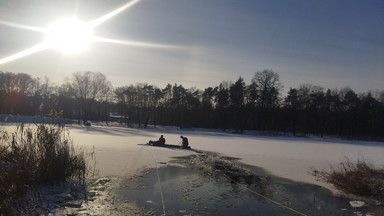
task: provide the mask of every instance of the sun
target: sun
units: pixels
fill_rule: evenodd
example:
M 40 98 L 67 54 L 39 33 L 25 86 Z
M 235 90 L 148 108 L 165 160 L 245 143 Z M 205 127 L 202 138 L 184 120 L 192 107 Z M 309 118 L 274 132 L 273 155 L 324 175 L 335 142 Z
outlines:
M 86 50 L 90 46 L 94 39 L 93 31 L 93 27 L 90 25 L 73 18 L 68 18 L 66 19 L 61 19 L 54 22 L 50 25 L 46 32 L 45 44 L 49 48 L 57 49 L 63 53 L 77 53 Z
M 54 22 L 47 28 L 32 26 L 0 20 L 0 26 L 4 25 L 16 28 L 38 32 L 45 34 L 45 39 L 41 42 L 21 51 L 6 57 L 0 59 L 0 65 L 40 52 L 49 49 L 55 49 L 65 54 L 70 53 L 78 53 L 85 50 L 94 42 L 99 42 L 117 44 L 121 45 L 168 49 L 181 48 L 184 47 L 164 44 L 141 42 L 100 37 L 93 34 L 93 29 L 102 24 L 106 21 L 114 17 L 138 3 L 142 0 L 130 0 L 130 1 L 110 12 L 88 22 L 83 22 L 74 18 L 61 19 Z

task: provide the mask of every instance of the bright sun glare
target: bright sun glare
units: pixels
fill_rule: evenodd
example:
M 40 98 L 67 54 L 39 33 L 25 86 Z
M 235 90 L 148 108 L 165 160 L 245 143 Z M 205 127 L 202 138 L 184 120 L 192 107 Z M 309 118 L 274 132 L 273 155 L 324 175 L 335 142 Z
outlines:
M 94 37 L 93 34 L 93 29 L 91 25 L 87 24 L 75 19 L 62 19 L 57 21 L 53 22 L 47 30 L 45 42 L 47 46 L 58 50 L 64 53 L 76 53 L 84 50 L 89 47 L 92 42 Z
M 77 53 L 83 51 L 89 47 L 92 42 L 103 42 L 124 45 L 157 48 L 178 48 L 178 46 L 173 46 L 162 44 L 148 43 L 113 39 L 109 38 L 98 37 L 93 34 L 93 29 L 108 20 L 133 6 L 141 0 L 132 0 L 118 8 L 96 19 L 89 22 L 82 22 L 73 18 L 62 19 L 54 22 L 47 28 L 42 28 L 4 21 L 0 20 L 0 25 L 5 25 L 17 28 L 39 32 L 45 34 L 45 40 L 31 47 L 19 52 L 1 59 L 0 60 L 0 65 L 41 51 L 49 49 L 55 49 L 60 51 L 63 53 Z

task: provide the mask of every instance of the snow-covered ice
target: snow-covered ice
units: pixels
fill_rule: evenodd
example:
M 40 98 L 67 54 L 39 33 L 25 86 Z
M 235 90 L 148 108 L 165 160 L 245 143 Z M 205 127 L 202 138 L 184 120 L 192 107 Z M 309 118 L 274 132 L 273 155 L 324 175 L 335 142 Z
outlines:
M 158 148 L 142 145 L 151 140 L 157 140 L 163 133 L 167 144 L 180 144 L 180 135 L 187 136 L 193 149 L 216 152 L 230 157 L 239 158 L 241 162 L 250 165 L 260 167 L 273 175 L 301 182 L 318 184 L 325 186 L 322 182 L 317 182 L 313 176 L 307 173 L 311 168 L 320 169 L 327 169 L 331 165 L 337 165 L 347 157 L 353 161 L 361 159 L 380 167 L 384 166 L 384 143 L 378 142 L 359 141 L 324 138 L 304 138 L 284 136 L 266 136 L 256 135 L 249 132 L 244 134 L 235 134 L 218 130 L 191 129 L 181 130 L 175 127 L 163 127 L 144 129 L 109 126 L 101 126 L 93 125 L 89 127 L 76 125 L 67 125 L 74 144 L 79 146 L 89 151 L 94 151 L 96 156 L 96 167 L 99 171 L 99 176 L 132 176 L 139 170 L 162 165 L 176 157 L 194 154 L 193 151 L 178 149 Z M 1 128 L 11 131 L 15 128 L 15 124 L 2 124 Z
M 130 180 L 140 177 L 151 168 L 168 165 L 177 166 L 175 157 L 187 156 L 193 154 L 198 154 L 199 150 L 214 152 L 234 158 L 238 158 L 243 163 L 261 168 L 271 175 L 280 177 L 299 182 L 317 184 L 331 189 L 330 185 L 321 182 L 317 182 L 313 176 L 309 174 L 310 169 L 327 169 L 331 165 L 337 165 L 348 157 L 352 162 L 358 159 L 365 160 L 374 165 L 382 167 L 384 163 L 384 143 L 377 142 L 356 141 L 326 138 L 303 138 L 284 136 L 265 136 L 248 131 L 244 134 L 235 134 L 218 130 L 196 129 L 188 129 L 182 130 L 175 127 L 162 127 L 143 129 L 112 126 L 103 126 L 93 125 L 89 127 L 77 125 L 66 125 L 74 145 L 84 149 L 88 152 L 94 152 L 96 157 L 96 169 L 99 170 L 99 175 L 91 185 L 88 203 L 81 200 L 74 200 L 68 203 L 63 203 L 60 197 L 49 196 L 52 190 L 45 190 L 48 194 L 46 200 L 53 199 L 47 204 L 58 205 L 55 209 L 48 208 L 43 205 L 41 209 L 57 214 L 103 214 L 107 212 L 116 211 L 112 214 L 131 212 L 145 212 L 146 210 L 132 202 L 128 202 L 117 199 L 110 193 L 114 187 L 119 187 L 119 181 Z M 180 135 L 188 137 L 190 144 L 195 151 L 180 149 L 162 148 L 145 145 L 149 140 L 156 140 L 163 134 L 167 144 L 179 144 L 181 140 Z M 1 130 L 13 131 L 16 129 L 16 124 L 4 123 L 0 125 Z M 102 180 L 107 180 L 109 186 L 96 184 Z M 311 208 L 307 206 L 298 206 L 302 209 Z M 169 178 L 173 179 L 170 173 L 166 172 Z
M 261 167 L 273 175 L 290 179 L 295 181 L 325 185 L 315 181 L 314 177 L 307 173 L 311 168 L 326 169 L 331 165 L 336 165 L 347 157 L 353 161 L 360 159 L 366 160 L 376 166 L 384 166 L 384 143 L 378 142 L 356 141 L 336 139 L 286 137 L 280 136 L 260 136 L 249 134 L 236 134 L 228 133 L 217 130 L 180 130 L 176 128 L 141 129 L 118 127 L 95 126 L 87 127 L 74 125 L 68 127 L 75 143 L 88 149 L 95 148 L 97 167 L 100 172 L 100 176 L 130 176 L 140 169 L 153 167 L 160 162 L 166 162 L 175 157 L 193 154 L 194 152 L 179 149 L 157 148 L 141 145 L 151 140 L 157 140 L 162 133 L 168 144 L 180 144 L 180 135 L 187 136 L 193 149 L 216 152 L 224 155 L 241 159 L 240 161 L 246 164 Z

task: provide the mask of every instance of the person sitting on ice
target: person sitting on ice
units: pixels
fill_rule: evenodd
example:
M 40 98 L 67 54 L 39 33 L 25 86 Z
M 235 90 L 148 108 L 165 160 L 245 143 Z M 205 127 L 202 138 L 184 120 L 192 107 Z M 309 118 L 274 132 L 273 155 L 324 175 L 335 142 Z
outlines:
M 181 136 L 180 137 L 182 140 L 182 148 L 186 149 L 187 147 L 188 149 L 188 145 L 189 145 L 187 137 Z
M 150 145 L 157 146 L 161 146 L 165 145 L 165 137 L 164 139 L 163 135 L 161 135 L 158 141 L 152 141 L 150 140 L 148 144 Z

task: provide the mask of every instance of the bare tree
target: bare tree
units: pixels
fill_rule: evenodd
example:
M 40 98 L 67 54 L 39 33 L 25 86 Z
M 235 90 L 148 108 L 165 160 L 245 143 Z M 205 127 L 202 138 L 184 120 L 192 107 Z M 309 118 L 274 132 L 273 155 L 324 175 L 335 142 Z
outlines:
M 262 71 L 256 72 L 253 79 L 252 80 L 252 84 L 251 84 L 255 89 L 255 94 L 257 94 L 258 101 L 258 105 L 262 107 L 273 107 L 278 106 L 279 102 L 279 96 L 281 89 L 282 91 L 283 86 L 280 81 L 279 76 L 279 74 L 271 70 L 264 70 Z
M 105 75 L 99 72 L 93 72 L 88 71 L 84 72 L 79 72 L 73 73 L 70 79 L 67 79 L 65 85 L 64 83 L 64 88 L 68 95 L 79 101 L 79 118 L 82 118 L 83 122 L 85 122 L 88 120 L 91 109 L 91 103 L 98 103 L 100 104 L 107 101 L 111 99 L 112 90 L 113 88 L 111 84 L 107 79 Z
M 24 73 L 18 73 L 16 74 L 9 72 L 4 73 L 2 71 L 0 74 L 0 90 L 1 96 L 0 94 L 1 112 L 7 112 L 17 114 L 35 114 L 31 108 L 30 110 L 28 98 L 33 94 L 33 88 L 35 84 L 35 80 L 29 75 Z

